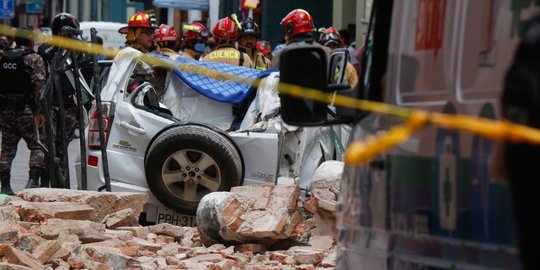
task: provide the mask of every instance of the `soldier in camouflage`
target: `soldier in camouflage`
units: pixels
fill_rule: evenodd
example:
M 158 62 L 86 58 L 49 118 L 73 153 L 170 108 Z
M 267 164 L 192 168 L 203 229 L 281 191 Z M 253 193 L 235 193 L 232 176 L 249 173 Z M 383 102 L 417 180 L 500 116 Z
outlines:
M 64 113 L 64 129 L 66 137 L 65 140 L 60 129 L 60 108 L 56 95 L 53 99 L 52 122 L 53 129 L 54 143 L 56 154 L 60 161 L 60 167 L 65 167 L 66 162 L 65 157 L 64 140 L 67 146 L 75 137 L 75 131 L 77 127 L 78 121 L 77 117 L 78 111 L 75 95 L 75 85 L 69 79 L 66 71 L 59 71 L 57 67 L 52 67 L 53 59 L 57 53 L 64 53 L 59 48 L 49 44 L 43 44 L 38 49 L 38 54 L 44 59 L 49 71 L 49 76 L 53 76 L 53 72 L 58 72 L 58 77 L 61 90 Z M 77 19 L 74 15 L 67 13 L 59 13 L 53 18 L 52 25 L 52 29 L 53 35 L 62 36 L 66 38 L 77 38 L 63 32 L 63 27 L 67 27 L 75 29 L 79 29 L 80 25 Z M 49 187 L 49 177 L 48 166 L 41 177 L 41 187 Z M 64 176 L 67 172 L 62 172 Z M 65 63 L 60 64 L 65 65 Z
M 0 61 L 0 77 L 4 83 L 0 90 L 0 125 L 2 132 L 2 136 L 0 160 L 0 167 L 1 193 L 10 195 L 14 194 L 10 184 L 12 162 L 16 154 L 18 143 L 22 137 L 25 141 L 28 148 L 31 152 L 29 162 L 29 178 L 26 188 L 34 188 L 39 186 L 39 178 L 44 169 L 44 154 L 38 143 L 41 138 L 36 136 L 33 115 L 33 111 L 36 107 L 36 98 L 39 94 L 45 81 L 46 73 L 43 59 L 33 51 L 34 42 L 28 38 L 16 37 L 17 48 L 7 49 Z M 42 126 L 44 119 L 40 117 L 39 125 Z

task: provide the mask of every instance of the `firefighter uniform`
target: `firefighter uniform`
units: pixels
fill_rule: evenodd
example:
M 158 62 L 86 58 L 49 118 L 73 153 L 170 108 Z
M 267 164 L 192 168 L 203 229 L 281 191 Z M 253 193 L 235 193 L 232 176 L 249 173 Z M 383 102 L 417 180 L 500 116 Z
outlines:
M 271 61 L 260 52 L 256 49 L 242 48 L 239 50 L 249 55 L 252 60 L 254 68 L 261 70 L 266 70 L 270 68 Z
M 202 61 L 213 62 L 217 62 L 247 67 L 251 68 L 255 67 L 250 57 L 245 53 L 241 52 L 229 44 L 221 44 L 216 47 L 216 49 L 204 57 Z

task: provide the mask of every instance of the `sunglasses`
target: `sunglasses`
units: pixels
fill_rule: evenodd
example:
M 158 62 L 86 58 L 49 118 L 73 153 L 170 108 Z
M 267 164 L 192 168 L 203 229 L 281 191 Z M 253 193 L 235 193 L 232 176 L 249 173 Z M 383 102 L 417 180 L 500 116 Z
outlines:
M 141 33 L 141 34 L 152 35 L 153 35 L 155 31 L 153 30 L 147 29 L 149 30 L 144 29 L 146 30 L 142 30 Z

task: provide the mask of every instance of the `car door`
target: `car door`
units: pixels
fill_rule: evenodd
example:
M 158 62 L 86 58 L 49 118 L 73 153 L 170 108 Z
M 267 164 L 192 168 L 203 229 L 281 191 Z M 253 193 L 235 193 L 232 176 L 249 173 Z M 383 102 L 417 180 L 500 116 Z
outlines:
M 134 91 L 128 91 L 120 90 L 117 95 L 116 101 L 114 105 L 114 114 L 107 149 L 110 168 L 115 168 L 110 170 L 111 179 L 118 181 L 140 186 L 147 187 L 144 171 L 144 160 L 146 151 L 152 139 L 159 132 L 174 122 L 173 117 L 168 118 L 151 109 L 145 102 L 145 96 L 149 95 L 155 91 L 150 83 L 146 82 L 141 84 Z M 129 79 L 135 71 L 135 64 L 134 65 L 123 75 Z M 129 80 L 123 80 L 121 89 L 128 89 Z M 142 64 L 138 61 L 136 64 Z

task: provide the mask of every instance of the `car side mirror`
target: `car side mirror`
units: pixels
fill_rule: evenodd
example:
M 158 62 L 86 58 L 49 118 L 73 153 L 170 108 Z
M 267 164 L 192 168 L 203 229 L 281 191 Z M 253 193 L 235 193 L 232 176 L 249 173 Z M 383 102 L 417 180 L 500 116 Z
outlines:
M 327 58 L 325 53 L 322 48 L 315 46 L 304 46 L 300 47 L 286 47 L 281 54 L 280 63 L 280 83 L 284 83 L 317 90 L 325 92 L 327 85 Z M 327 104 L 321 103 L 309 98 L 300 97 L 296 97 L 280 93 L 282 119 L 288 124 L 299 126 L 314 126 L 323 124 L 327 118 Z
M 280 57 L 280 82 L 292 85 L 314 89 L 326 93 L 333 93 L 338 90 L 351 89 L 348 85 L 332 83 L 328 84 L 328 82 L 338 82 L 343 79 L 347 60 L 346 58 L 347 54 L 343 52 L 337 52 L 334 57 L 331 57 L 331 63 L 332 69 L 339 68 L 341 72 L 328 74 L 327 69 L 326 53 L 320 46 L 301 46 L 299 47 L 285 48 Z M 281 108 L 282 118 L 285 123 L 297 126 L 315 126 L 348 123 L 353 121 L 354 117 L 344 117 L 337 115 L 325 104 L 306 97 L 297 97 L 285 94 L 280 94 Z M 337 74 L 337 77 L 331 76 Z
M 343 48 L 342 48 L 331 51 L 333 52 L 330 55 L 329 67 L 328 78 L 328 83 L 331 85 L 340 85 L 344 83 L 346 65 L 348 60 L 348 50 Z

